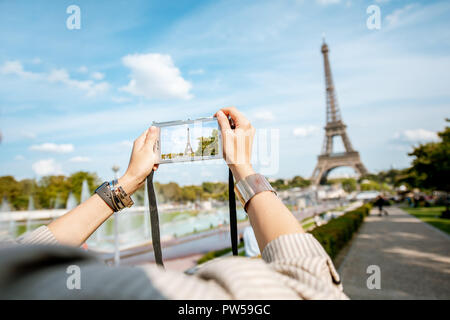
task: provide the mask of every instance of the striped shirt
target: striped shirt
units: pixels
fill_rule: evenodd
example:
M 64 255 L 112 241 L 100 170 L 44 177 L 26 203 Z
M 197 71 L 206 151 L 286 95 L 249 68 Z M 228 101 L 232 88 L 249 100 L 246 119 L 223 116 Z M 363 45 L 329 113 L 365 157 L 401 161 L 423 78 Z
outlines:
M 0 298 L 7 299 L 284 299 L 348 299 L 342 290 L 339 276 L 331 260 L 321 245 L 311 234 L 303 233 L 282 235 L 268 244 L 262 252 L 262 259 L 252 259 L 244 257 L 232 257 L 218 258 L 201 265 L 194 275 L 163 269 L 154 265 L 148 265 L 136 267 L 115 267 L 107 266 L 92 255 L 77 248 L 60 246 L 48 227 L 43 226 L 17 239 L 4 239 L 0 248 Z M 69 276 L 66 269 L 73 264 L 79 267 L 81 285 L 79 290 L 68 289 L 67 280 Z

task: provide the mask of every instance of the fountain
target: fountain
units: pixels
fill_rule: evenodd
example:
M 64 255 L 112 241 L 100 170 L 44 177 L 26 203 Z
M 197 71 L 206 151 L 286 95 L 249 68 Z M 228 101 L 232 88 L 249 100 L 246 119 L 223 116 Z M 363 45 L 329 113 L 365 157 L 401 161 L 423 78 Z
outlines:
M 58 195 L 54 200 L 53 208 L 56 209 L 60 209 L 63 205 L 63 203 L 62 203 L 60 195 Z
M 3 214 L 1 215 L 9 213 L 11 210 L 11 208 L 8 201 L 6 197 L 4 197 L 0 208 L 0 212 Z M 9 222 L 8 230 L 10 235 L 13 237 L 15 237 L 16 233 L 16 222 L 14 219 L 10 219 Z M 2 229 L 6 228 L 6 222 L 4 227 L 3 225 L 2 228 Z
M 71 210 L 73 209 L 77 206 L 77 202 L 75 198 L 75 197 L 72 192 L 70 192 L 66 203 L 66 208 L 67 210 Z
M 31 219 L 30 215 L 31 215 L 33 210 L 35 210 L 34 204 L 34 200 L 32 195 L 29 196 L 28 207 L 27 217 L 26 226 L 26 231 L 24 232 L 29 232 L 31 229 Z
M 11 211 L 11 209 L 6 197 L 4 197 L 2 203 L 2 204 L 0 208 L 0 212 L 7 212 Z
M 87 180 L 83 180 L 82 184 L 81 195 L 81 203 L 84 202 L 89 199 L 91 195 L 90 192 Z

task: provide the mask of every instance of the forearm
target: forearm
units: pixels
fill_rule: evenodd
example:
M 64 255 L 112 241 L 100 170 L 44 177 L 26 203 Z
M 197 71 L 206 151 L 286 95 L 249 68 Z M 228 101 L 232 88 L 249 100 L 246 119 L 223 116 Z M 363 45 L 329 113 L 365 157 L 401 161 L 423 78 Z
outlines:
M 86 201 L 48 225 L 48 227 L 60 244 L 78 246 L 85 242 L 88 237 L 114 212 L 96 193 Z
M 300 233 L 304 232 L 299 222 L 292 214 L 282 202 L 273 192 L 267 191 L 257 194 L 247 203 L 247 213 L 255 234 L 261 253 L 269 242 L 277 238 L 282 235 L 296 233 Z M 231 167 L 234 176 L 237 181 L 255 173 L 250 165 L 242 166 Z
M 86 201 L 48 225 L 48 227 L 60 244 L 78 246 L 85 242 L 94 231 L 113 214 L 113 211 L 96 193 Z M 124 177 L 119 180 L 119 185 L 121 185 L 127 193 L 132 194 L 135 190 L 131 180 Z

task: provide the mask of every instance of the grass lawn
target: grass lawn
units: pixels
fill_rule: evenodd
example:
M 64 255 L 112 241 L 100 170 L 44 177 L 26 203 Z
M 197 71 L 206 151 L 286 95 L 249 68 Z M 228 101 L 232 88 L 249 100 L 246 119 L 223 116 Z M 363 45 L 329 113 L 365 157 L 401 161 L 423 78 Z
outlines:
M 440 218 L 441 213 L 445 210 L 445 207 L 424 207 L 418 208 L 402 207 L 405 211 L 411 214 L 425 222 L 430 224 L 435 227 L 449 234 L 450 234 L 450 219 L 444 219 Z

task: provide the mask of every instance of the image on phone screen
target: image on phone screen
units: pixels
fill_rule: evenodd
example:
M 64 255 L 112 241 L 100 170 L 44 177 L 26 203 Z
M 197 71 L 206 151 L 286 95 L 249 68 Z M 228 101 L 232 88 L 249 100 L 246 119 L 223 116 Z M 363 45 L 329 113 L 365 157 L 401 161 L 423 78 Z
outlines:
M 162 122 L 160 123 L 154 122 L 153 125 L 159 127 L 160 131 L 157 146 L 157 150 L 159 157 L 158 163 L 167 163 L 193 161 L 201 160 L 218 159 L 222 158 L 222 141 L 219 126 L 216 118 L 204 118 L 200 119 L 181 121 Z

